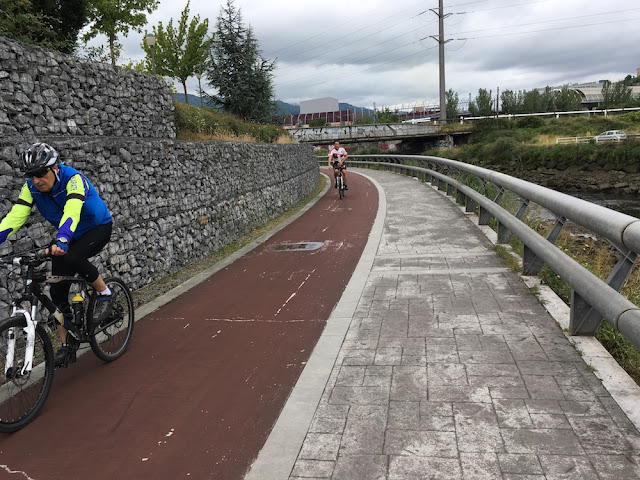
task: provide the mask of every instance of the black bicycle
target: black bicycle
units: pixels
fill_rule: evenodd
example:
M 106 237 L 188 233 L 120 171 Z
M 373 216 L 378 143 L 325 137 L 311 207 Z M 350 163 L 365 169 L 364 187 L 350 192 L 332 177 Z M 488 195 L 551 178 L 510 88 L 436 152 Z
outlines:
M 67 342 L 71 351 L 76 351 L 82 343 L 88 343 L 95 354 L 104 361 L 113 361 L 125 352 L 131 339 L 135 318 L 133 299 L 125 283 L 117 278 L 109 278 L 104 281 L 112 292 L 111 301 L 100 301 L 90 284 L 80 277 L 47 276 L 46 271 L 39 267 L 51 258 L 47 255 L 35 252 L 27 252 L 0 259 L 1 264 L 15 266 L 19 277 L 24 280 L 24 293 L 10 302 L 11 316 L 0 321 L 0 432 L 14 432 L 24 427 L 34 419 L 44 405 L 52 385 L 55 366 L 52 338 L 57 342 L 56 326 L 60 313 L 49 297 L 42 290 L 43 285 L 64 282 L 70 283 L 70 294 L 73 317 L 66 327 L 68 331 Z M 40 304 L 50 313 L 46 322 L 40 322 L 37 318 L 43 314 Z

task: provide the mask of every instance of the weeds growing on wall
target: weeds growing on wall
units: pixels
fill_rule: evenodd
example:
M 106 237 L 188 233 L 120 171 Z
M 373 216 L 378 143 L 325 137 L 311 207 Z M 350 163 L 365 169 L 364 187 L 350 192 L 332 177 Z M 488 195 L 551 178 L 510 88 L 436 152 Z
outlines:
M 174 100 L 174 114 L 177 131 L 177 138 L 181 140 L 215 141 L 226 140 L 262 143 L 295 143 L 291 136 L 280 126 L 269 124 L 259 124 L 244 122 L 232 115 L 220 113 L 211 108 L 188 105 Z

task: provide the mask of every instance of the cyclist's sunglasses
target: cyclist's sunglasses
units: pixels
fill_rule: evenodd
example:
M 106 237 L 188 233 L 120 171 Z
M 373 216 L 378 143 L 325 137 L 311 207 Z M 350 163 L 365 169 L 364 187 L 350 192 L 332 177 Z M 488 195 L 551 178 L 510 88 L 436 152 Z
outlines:
M 27 178 L 31 178 L 35 177 L 37 178 L 41 178 L 47 175 L 47 174 L 50 170 L 50 167 L 46 167 L 30 172 L 26 173 L 25 175 Z

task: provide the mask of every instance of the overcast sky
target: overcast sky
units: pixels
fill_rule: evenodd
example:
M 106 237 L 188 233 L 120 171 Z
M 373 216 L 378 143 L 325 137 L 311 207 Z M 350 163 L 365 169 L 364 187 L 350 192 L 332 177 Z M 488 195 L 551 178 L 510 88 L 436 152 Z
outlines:
M 438 10 L 438 0 L 302 0 L 236 0 L 235 5 L 241 9 L 245 25 L 251 25 L 265 57 L 276 61 L 274 84 L 277 99 L 296 104 L 302 101 L 327 96 L 361 107 L 425 104 L 437 104 L 439 95 L 438 44 L 431 36 L 438 36 L 438 17 L 431 9 Z M 534 88 L 608 79 L 616 81 L 630 74 L 635 76 L 640 64 L 640 0 L 444 0 L 445 40 L 452 40 L 445 44 L 446 86 L 459 94 L 461 101 L 475 96 L 479 88 L 491 89 L 494 96 L 497 89 L 529 90 Z M 161 20 L 164 25 L 173 17 L 176 24 L 186 2 L 162 0 L 159 8 L 148 16 L 148 31 Z M 190 15 L 209 19 L 209 29 L 213 33 L 220 8 L 227 0 L 191 0 Z M 124 47 L 123 58 L 137 60 L 143 56 L 139 46 L 143 34 L 131 33 L 128 38 L 120 38 Z M 188 81 L 189 93 L 197 94 L 197 79 Z M 214 92 L 203 82 L 203 90 Z

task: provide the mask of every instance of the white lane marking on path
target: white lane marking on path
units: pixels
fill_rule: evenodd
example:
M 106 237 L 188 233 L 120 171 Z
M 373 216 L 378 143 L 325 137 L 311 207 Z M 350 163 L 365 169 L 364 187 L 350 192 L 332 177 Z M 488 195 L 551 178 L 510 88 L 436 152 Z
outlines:
M 0 467 L 10 474 L 22 474 L 26 479 L 31 480 L 35 480 L 24 472 L 24 471 L 15 470 L 11 470 L 7 465 L 0 465 Z
M 275 314 L 274 316 L 277 316 L 289 302 L 289 301 L 295 297 L 295 296 L 300 290 L 304 285 L 306 282 L 316 270 L 316 268 L 309 273 L 305 279 L 299 286 L 296 291 L 292 293 L 289 297 Z
M 284 320 L 262 319 L 235 319 L 213 318 L 208 318 L 204 321 L 226 322 L 229 323 L 290 323 L 313 322 L 323 322 L 326 320 L 318 319 L 298 319 Z

